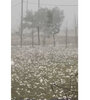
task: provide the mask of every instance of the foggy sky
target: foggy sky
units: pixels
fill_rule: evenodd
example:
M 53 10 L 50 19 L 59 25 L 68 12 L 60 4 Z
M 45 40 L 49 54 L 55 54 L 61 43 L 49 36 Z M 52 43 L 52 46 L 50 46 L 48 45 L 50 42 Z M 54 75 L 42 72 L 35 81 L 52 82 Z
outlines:
M 17 31 L 20 24 L 21 6 L 20 4 L 21 0 L 12 0 L 11 3 L 11 19 L 12 17 L 11 21 L 12 27 L 12 32 L 13 32 Z M 67 21 L 68 23 L 68 28 L 71 29 L 73 28 L 74 20 L 75 16 L 77 19 L 78 13 L 78 7 L 76 6 L 58 6 L 61 10 L 64 10 L 64 15 L 65 17 L 62 27 L 63 30 L 65 27 Z M 51 8 L 56 7 L 56 5 L 78 5 L 78 0 L 40 0 L 40 7 L 46 7 Z M 29 0 L 27 1 L 29 1 L 29 4 L 28 5 L 30 10 L 36 11 L 38 7 L 37 2 L 38 4 L 38 0 Z M 26 8 L 26 2 L 27 0 L 26 0 L 24 0 L 24 14 L 25 16 Z M 43 5 L 44 4 L 46 5 Z

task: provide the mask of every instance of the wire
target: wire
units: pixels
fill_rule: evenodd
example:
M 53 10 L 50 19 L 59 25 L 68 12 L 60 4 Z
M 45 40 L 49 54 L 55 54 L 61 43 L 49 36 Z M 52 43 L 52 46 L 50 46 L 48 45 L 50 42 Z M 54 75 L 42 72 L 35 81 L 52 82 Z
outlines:
M 60 5 L 57 5 L 53 4 L 55 5 L 51 4 L 40 4 L 42 6 L 50 6 L 48 7 L 53 6 L 62 6 L 71 7 L 69 6 L 73 7 L 77 7 L 79 5 L 62 5 L 64 4 Z M 28 2 L 29 4 L 33 6 L 37 6 L 39 4 L 36 3 Z M 22 3 L 20 2 L 14 5 L 12 5 L 12 7 L 16 7 L 18 5 Z M 23 2 L 26 3 L 26 1 Z
M 39 5 L 51 6 L 79 6 L 77 5 L 65 5 L 61 4 L 63 5 L 59 5 L 47 4 L 41 4 Z M 33 5 L 37 5 L 39 4 L 35 3 L 28 2 L 29 4 Z
M 19 3 L 12 5 L 12 7 L 17 7 L 15 6 L 21 5 L 21 2 L 17 2 Z

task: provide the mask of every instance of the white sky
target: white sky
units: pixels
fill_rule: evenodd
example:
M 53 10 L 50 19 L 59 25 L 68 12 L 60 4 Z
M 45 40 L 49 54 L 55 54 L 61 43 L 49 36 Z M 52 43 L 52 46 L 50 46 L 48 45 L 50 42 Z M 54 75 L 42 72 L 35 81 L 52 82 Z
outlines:
M 74 20 L 75 16 L 77 19 L 78 13 L 78 7 L 76 6 L 57 6 L 62 10 L 64 10 L 64 13 L 65 17 L 62 27 L 63 30 L 65 28 L 66 22 L 68 22 L 68 26 L 70 30 L 71 29 L 73 28 Z M 20 4 L 21 0 L 12 0 L 11 3 L 12 4 L 11 8 L 12 6 L 11 10 L 12 8 L 11 13 L 12 21 L 11 19 L 12 23 L 11 22 L 12 25 L 12 32 L 18 30 L 18 29 L 20 22 L 20 15 L 21 5 Z M 54 5 L 78 5 L 78 0 L 40 0 L 41 6 L 42 7 L 49 7 L 47 8 L 57 7 L 55 6 Z M 38 4 L 38 0 L 28 0 L 29 1 L 29 5 L 28 5 L 30 10 L 34 10 L 33 11 L 37 10 L 38 7 L 37 2 Z M 24 0 L 24 15 L 26 11 L 26 2 L 27 0 Z M 46 6 L 46 3 L 48 5 L 52 5 L 54 6 Z M 45 5 L 43 5 L 44 3 Z

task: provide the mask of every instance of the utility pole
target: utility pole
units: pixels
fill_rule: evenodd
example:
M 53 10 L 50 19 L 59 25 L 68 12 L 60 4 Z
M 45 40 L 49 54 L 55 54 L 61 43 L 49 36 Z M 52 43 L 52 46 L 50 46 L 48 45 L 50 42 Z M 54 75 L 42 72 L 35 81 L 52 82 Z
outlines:
M 39 26 L 37 27 L 38 33 L 38 45 L 40 45 L 40 30 Z M 38 0 L 38 12 L 40 8 L 40 0 Z
M 21 0 L 21 46 L 22 48 L 22 44 L 23 34 L 23 0 Z
M 78 47 L 78 22 L 76 18 L 75 16 L 75 18 L 74 21 L 75 19 L 74 24 L 75 24 L 74 26 L 75 28 L 74 27 L 75 35 L 75 43 L 76 45 L 74 46 Z
M 38 0 L 38 11 L 40 7 L 40 0 Z
M 26 11 L 28 11 L 28 0 L 27 1 L 26 5 L 27 3 L 26 7 Z

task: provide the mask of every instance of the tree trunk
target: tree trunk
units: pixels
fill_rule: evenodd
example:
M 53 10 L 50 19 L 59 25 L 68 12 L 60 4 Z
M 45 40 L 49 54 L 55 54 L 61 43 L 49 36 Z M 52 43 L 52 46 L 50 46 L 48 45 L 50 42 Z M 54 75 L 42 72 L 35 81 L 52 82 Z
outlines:
M 34 47 L 34 36 L 33 27 L 32 30 L 32 47 Z
M 54 33 L 53 35 L 53 42 L 54 48 L 56 46 L 55 35 Z
M 66 27 L 66 46 L 65 46 L 67 49 L 68 45 L 68 39 L 67 32 L 68 34 L 68 29 Z
M 40 32 L 39 27 L 37 28 L 38 32 L 38 45 L 40 45 Z
M 68 46 L 68 22 L 66 22 L 65 34 L 65 48 L 69 47 Z
M 43 37 L 43 46 L 47 45 L 46 44 L 46 34 L 44 32 Z

